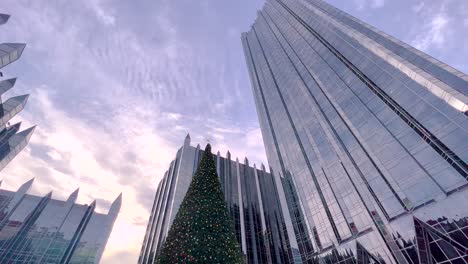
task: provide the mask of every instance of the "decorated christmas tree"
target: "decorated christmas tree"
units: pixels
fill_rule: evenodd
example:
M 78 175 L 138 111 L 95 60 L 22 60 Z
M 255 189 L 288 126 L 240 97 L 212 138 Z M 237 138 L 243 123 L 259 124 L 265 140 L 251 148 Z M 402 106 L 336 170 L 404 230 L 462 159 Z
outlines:
M 215 165 L 214 158 L 211 152 L 211 146 L 208 144 L 187 192 L 170 229 L 164 245 L 156 261 L 159 264 L 190 263 L 242 263 L 242 259 L 239 246 L 234 232 L 232 220 L 230 219 L 217 174 Z

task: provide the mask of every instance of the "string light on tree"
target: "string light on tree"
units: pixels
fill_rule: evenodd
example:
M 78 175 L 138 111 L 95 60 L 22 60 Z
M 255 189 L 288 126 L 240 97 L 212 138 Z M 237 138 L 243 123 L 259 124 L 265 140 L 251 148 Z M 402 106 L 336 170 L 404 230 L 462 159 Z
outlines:
M 220 263 L 233 264 L 242 263 L 242 259 L 240 251 L 240 247 L 236 239 L 232 221 L 229 216 L 216 169 L 214 158 L 211 152 L 211 147 L 208 143 L 191 183 L 182 203 L 171 227 L 164 245 L 156 261 L 159 264 L 192 263 Z

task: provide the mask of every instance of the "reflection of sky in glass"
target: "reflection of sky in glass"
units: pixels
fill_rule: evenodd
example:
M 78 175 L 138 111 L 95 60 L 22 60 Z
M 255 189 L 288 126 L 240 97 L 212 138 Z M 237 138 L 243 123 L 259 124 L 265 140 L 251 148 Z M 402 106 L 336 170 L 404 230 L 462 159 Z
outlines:
M 291 239 L 297 239 L 303 261 L 312 260 L 314 253 L 334 263 L 349 263 L 355 256 L 359 263 L 413 263 L 419 256 L 436 262 L 449 261 L 465 263 L 460 258 L 468 249 L 463 233 L 444 234 L 446 228 L 466 228 L 464 218 L 468 216 L 468 209 L 455 206 L 467 203 L 468 167 L 468 134 L 466 129 L 468 104 L 467 96 L 468 76 L 360 21 L 320 0 L 274 0 L 267 2 L 250 30 L 242 35 L 242 39 L 266 150 L 273 173 L 281 175 L 286 192 L 285 198 L 295 226 L 294 233 L 289 232 Z M 444 225 L 433 226 L 443 219 Z M 418 253 L 414 242 L 416 237 L 418 242 Z M 454 107 L 454 101 L 463 103 Z

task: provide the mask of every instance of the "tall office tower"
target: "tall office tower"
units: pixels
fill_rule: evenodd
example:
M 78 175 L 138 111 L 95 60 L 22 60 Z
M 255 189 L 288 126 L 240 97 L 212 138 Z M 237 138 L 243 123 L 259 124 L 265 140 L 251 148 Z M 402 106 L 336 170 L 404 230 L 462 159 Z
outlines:
M 72 193 L 66 201 L 54 200 L 51 192 L 42 197 L 31 195 L 26 193 L 34 181 L 30 180 L 21 186 L 16 192 L 0 189 L 0 263 L 67 263 L 84 264 L 99 263 L 112 228 L 121 206 L 121 195 L 113 202 L 108 213 L 104 214 L 95 212 L 96 202 L 86 205 L 76 204 L 78 190 Z
M 319 0 L 269 0 L 260 12 L 250 31 L 241 35 L 264 141 L 272 173 L 278 174 L 285 187 L 285 197 L 279 197 L 287 202 L 292 222 L 287 229 L 292 247 L 298 247 L 303 263 L 468 263 L 468 190 L 467 186 L 468 174 L 468 76 L 398 40 Z
M 23 95 L 10 98 L 4 102 L 2 102 L 1 96 L 15 85 L 16 81 L 16 78 L 9 78 L 11 79 L 0 80 L 0 171 L 27 145 L 34 130 L 34 126 L 18 133 L 20 127 L 20 123 L 10 125 L 9 121 L 12 118 L 23 109 L 28 99 L 28 95 Z M 0 45 L 0 69 L 17 60 L 21 56 L 26 44 L 12 43 L 4 43 Z M 8 20 L 10 16 L 5 14 L 0 14 L 0 25 L 5 24 Z M 0 77 L 4 75 L 1 73 Z
M 250 166 L 246 158 L 243 165 L 238 159 L 232 161 L 229 151 L 225 158 L 220 156 L 219 152 L 214 157 L 228 209 L 235 225 L 235 231 L 245 259 L 247 263 L 289 263 L 293 255 L 289 245 L 289 241 L 285 231 L 285 222 L 279 202 L 278 189 L 272 175 L 266 172 L 264 166 L 259 169 Z M 186 193 L 203 153 L 199 145 L 196 147 L 190 146 L 190 139 L 188 135 L 184 144 L 178 151 L 175 160 L 171 162 L 169 169 L 165 174 L 158 186 L 138 263 L 153 263 L 164 242 L 170 227 L 176 215 L 180 205 Z

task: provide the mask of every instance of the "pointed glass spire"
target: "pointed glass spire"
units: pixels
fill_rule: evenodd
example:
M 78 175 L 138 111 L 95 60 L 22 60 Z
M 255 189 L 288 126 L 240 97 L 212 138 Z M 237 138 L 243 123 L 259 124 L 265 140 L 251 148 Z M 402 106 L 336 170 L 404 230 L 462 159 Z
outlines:
M 27 143 L 32 135 L 36 127 L 37 126 L 33 126 L 18 133 L 11 137 L 9 141 L 10 145 L 12 148 L 15 147 L 24 141 Z
M 18 131 L 21 125 L 21 122 L 19 122 L 14 124 L 10 126 L 9 127 L 9 128 L 14 129 L 16 131 Z
M 26 45 L 27 44 L 19 43 L 2 43 L 4 44 L 0 44 L 0 55 L 1 59 L 0 64 L 0 68 L 2 68 L 7 65 L 19 59 L 23 52 Z
M 9 98 L 9 100 L 14 100 L 20 102 L 21 104 L 25 104 L 26 103 L 28 98 L 29 98 L 29 94 L 24 94 L 26 95 L 22 95 Z
M 7 23 L 8 19 L 9 21 L 10 15 L 6 14 L 1 14 L 0 12 L 0 25 Z
M 67 200 L 67 203 L 75 203 L 77 199 L 79 191 L 79 188 L 78 188 L 73 192 L 71 193 Z
M 96 200 L 95 200 L 88 206 L 91 207 L 93 211 L 94 211 L 94 210 L 96 206 Z
M 31 136 L 35 128 L 35 126 L 30 128 L 13 135 L 13 136 L 9 137 L 8 142 L 8 146 L 7 150 L 3 152 L 0 161 L 0 170 L 2 170 L 28 143 Z
M 1 131 L 0 136 L 0 145 L 2 145 L 8 142 L 8 138 L 9 139 L 20 130 L 21 122 L 19 122 L 15 124 L 8 127 Z
M 17 192 L 18 193 L 23 194 L 27 192 L 31 187 L 35 179 L 36 178 L 33 178 L 31 179 L 23 184 L 24 185 L 21 185 Z
M 111 215 L 115 218 L 119 212 L 121 207 L 122 201 L 122 193 L 119 194 L 119 195 L 114 201 L 111 206 L 109 210 L 108 215 Z
M 1 81 L 0 82 L 0 95 L 2 95 L 3 94 L 14 86 L 16 82 L 16 78 L 12 78 L 8 79 L 5 80 Z
M 189 146 L 191 142 L 190 134 L 188 133 L 185 138 L 184 145 L 185 145 Z
M 10 98 L 4 102 L 1 106 L 3 109 L 2 115 L 0 117 L 0 126 L 4 126 L 7 122 L 23 109 L 29 97 L 29 95 L 20 95 L 22 96 L 18 96 Z

